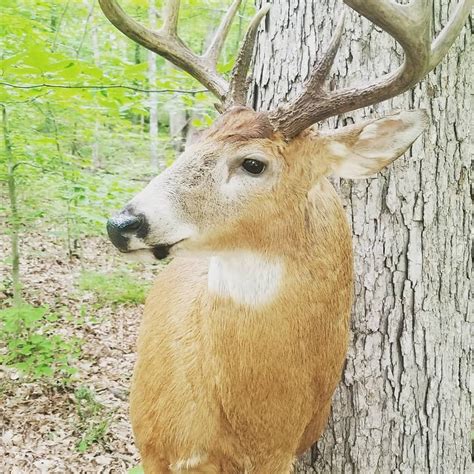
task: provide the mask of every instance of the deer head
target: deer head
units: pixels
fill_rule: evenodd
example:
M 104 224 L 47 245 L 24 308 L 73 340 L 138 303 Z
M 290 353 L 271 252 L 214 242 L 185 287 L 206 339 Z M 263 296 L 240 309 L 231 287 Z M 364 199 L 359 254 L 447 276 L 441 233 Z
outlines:
M 327 51 L 315 66 L 303 90 L 296 98 L 272 111 L 254 111 L 247 106 L 249 80 L 248 75 L 258 25 L 269 9 L 268 4 L 258 12 L 249 27 L 228 82 L 216 72 L 216 64 L 226 36 L 242 0 L 234 0 L 206 52 L 201 56 L 196 55 L 176 36 L 180 0 L 168 0 L 162 28 L 158 31 L 148 30 L 131 18 L 112 0 L 99 0 L 100 6 L 109 20 L 128 37 L 165 58 L 190 74 L 216 96 L 221 117 L 165 171 L 158 176 L 117 215 L 108 221 L 108 231 L 112 241 L 121 251 L 160 259 L 181 249 L 214 252 L 230 247 L 251 248 L 261 241 L 274 241 L 278 246 L 278 222 L 301 211 L 311 189 L 318 185 L 328 193 L 332 193 L 325 177 L 332 174 L 346 178 L 365 178 L 376 173 L 403 154 L 428 124 L 424 111 L 405 112 L 328 132 L 320 132 L 310 127 L 319 121 L 391 98 L 411 88 L 440 62 L 459 33 L 472 7 L 472 0 L 461 0 L 450 21 L 433 42 L 431 35 L 431 0 L 413 0 L 408 4 L 397 4 L 389 0 L 343 0 L 346 4 L 393 36 L 405 51 L 405 60 L 398 69 L 368 84 L 331 91 L 324 86 L 338 49 L 343 31 L 344 18 L 339 22 Z M 261 223 L 273 222 L 271 229 Z

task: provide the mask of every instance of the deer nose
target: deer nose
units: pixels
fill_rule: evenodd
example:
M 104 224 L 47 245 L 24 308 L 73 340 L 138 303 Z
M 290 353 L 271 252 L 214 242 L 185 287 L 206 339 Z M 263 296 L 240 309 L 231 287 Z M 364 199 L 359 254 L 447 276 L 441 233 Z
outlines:
M 112 243 L 120 250 L 124 252 L 128 250 L 129 239 L 132 235 L 142 238 L 146 235 L 145 227 L 147 227 L 145 217 L 141 214 L 135 215 L 128 212 L 122 212 L 111 218 L 107 222 L 107 232 Z

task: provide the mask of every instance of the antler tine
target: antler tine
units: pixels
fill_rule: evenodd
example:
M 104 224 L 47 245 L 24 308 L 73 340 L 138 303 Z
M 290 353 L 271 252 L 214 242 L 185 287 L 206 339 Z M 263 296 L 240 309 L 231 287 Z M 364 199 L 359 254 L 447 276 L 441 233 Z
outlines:
M 334 32 L 327 50 L 323 57 L 316 65 L 310 78 L 310 82 L 307 86 L 308 89 L 320 89 L 322 88 L 327 77 L 334 62 L 335 57 L 340 46 L 343 30 L 344 32 L 345 12 L 343 12 Z
M 234 0 L 234 1 L 228 10 L 215 33 L 214 37 L 212 41 L 204 55 L 211 64 L 216 65 L 223 47 L 225 41 L 229 32 L 232 22 L 238 10 L 242 0 Z
M 222 102 L 224 102 L 229 86 L 226 80 L 216 72 L 215 67 L 207 59 L 192 52 L 179 38 L 176 33 L 180 0 L 167 0 L 164 27 L 157 32 L 146 28 L 126 14 L 115 0 L 99 0 L 100 6 L 105 15 L 114 26 L 131 39 L 148 49 L 160 55 L 195 78 Z
M 283 130 L 285 126 L 292 118 L 297 119 L 300 115 L 302 109 L 308 101 L 316 103 L 321 95 L 326 93 L 323 89 L 324 83 L 329 73 L 340 45 L 342 34 L 344 30 L 345 12 L 343 12 L 334 32 L 327 50 L 323 57 L 318 61 L 314 67 L 310 77 L 304 87 L 303 92 L 299 95 L 291 102 L 278 108 L 275 113 L 270 113 L 270 118 L 276 129 Z
M 126 14 L 115 0 L 99 0 L 99 4 L 105 15 L 114 26 L 131 39 L 168 60 L 179 68 L 190 74 L 218 98 L 223 105 L 219 105 L 218 110 L 223 111 L 235 104 L 245 104 L 247 86 L 246 81 L 257 30 L 259 24 L 264 15 L 268 12 L 269 6 L 265 6 L 257 13 L 248 30 L 233 70 L 230 84 L 217 72 L 216 68 L 218 59 L 232 22 L 237 12 L 242 0 L 234 0 L 221 22 L 207 51 L 201 56 L 192 52 L 178 36 L 177 31 L 180 4 L 180 0 L 167 0 L 165 8 L 163 27 L 157 32 L 146 28 Z
M 331 92 L 321 90 L 320 85 L 323 79 L 312 76 L 321 76 L 322 69 L 314 69 L 304 91 L 292 101 L 269 113 L 269 117 L 275 128 L 289 139 L 294 137 L 313 124 L 326 118 L 386 100 L 404 92 L 416 84 L 441 61 L 459 33 L 469 13 L 474 0 L 461 0 L 453 18 L 431 46 L 431 0 L 413 0 L 408 4 L 398 4 L 389 0 L 343 0 L 347 5 L 391 35 L 404 48 L 405 58 L 403 65 L 396 70 L 369 84 L 357 87 L 351 87 Z M 315 86 L 320 94 L 316 94 L 307 87 Z
M 257 12 L 248 28 L 243 42 L 232 71 L 229 89 L 225 104 L 225 108 L 235 105 L 246 105 L 247 101 L 248 82 L 247 77 L 253 53 L 258 27 L 261 21 L 269 11 L 271 4 L 266 4 Z
M 163 25 L 160 31 L 166 34 L 175 37 L 177 36 L 177 26 L 179 15 L 180 4 L 180 0 L 168 0 L 165 7 L 164 12 L 164 18 Z
M 441 61 L 446 54 L 464 25 L 467 18 L 473 7 L 474 2 L 471 0 L 463 0 L 465 1 L 460 1 L 451 19 L 435 40 L 431 49 L 431 57 L 429 66 L 429 70 L 434 69 Z

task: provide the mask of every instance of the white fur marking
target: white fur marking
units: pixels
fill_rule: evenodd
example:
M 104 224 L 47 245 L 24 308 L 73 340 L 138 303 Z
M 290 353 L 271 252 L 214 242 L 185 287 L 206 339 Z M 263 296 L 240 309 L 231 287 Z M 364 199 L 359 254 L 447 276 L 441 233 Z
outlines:
M 329 152 L 333 155 L 341 158 L 345 158 L 349 156 L 351 154 L 350 151 L 346 145 L 337 141 L 333 141 L 328 144 L 329 149 Z
M 144 214 L 150 227 L 148 238 L 153 240 L 157 243 L 171 244 L 184 239 L 189 238 L 196 233 L 196 227 L 183 221 L 176 211 L 176 202 L 171 199 L 168 190 L 173 189 L 172 183 L 167 177 L 167 171 L 155 178 L 139 193 L 134 197 L 130 203 L 133 207 L 136 213 Z M 143 241 L 131 235 L 129 243 L 129 250 L 137 250 L 143 248 Z
M 350 147 L 336 140 L 329 143 L 328 150 L 334 157 L 339 159 L 333 166 L 334 173 L 341 177 L 354 179 L 368 177 L 379 171 L 404 153 L 426 127 L 428 122 L 426 112 L 421 110 L 417 111 L 403 112 L 396 115 L 386 117 L 364 126 L 357 139 Z
M 258 306 L 271 302 L 278 293 L 283 274 L 283 265 L 281 261 L 276 259 L 270 260 L 254 252 L 246 251 L 227 252 L 211 257 L 208 274 L 208 287 L 210 291 L 224 297 L 231 297 L 236 303 L 252 306 Z
M 348 178 L 352 178 L 358 176 L 366 176 L 370 174 L 365 165 L 367 160 L 362 157 L 353 154 L 347 146 L 337 141 L 329 142 L 329 152 L 334 156 L 340 159 L 334 167 L 334 171 L 337 176 Z
M 377 123 L 375 122 L 365 126 L 359 136 L 359 139 L 363 140 L 376 138 L 379 132 L 379 127 Z
M 179 472 L 183 470 L 193 469 L 203 462 L 205 461 L 205 457 L 204 457 L 199 454 L 195 454 L 189 458 L 177 461 L 177 462 L 170 465 L 169 467 L 172 472 Z

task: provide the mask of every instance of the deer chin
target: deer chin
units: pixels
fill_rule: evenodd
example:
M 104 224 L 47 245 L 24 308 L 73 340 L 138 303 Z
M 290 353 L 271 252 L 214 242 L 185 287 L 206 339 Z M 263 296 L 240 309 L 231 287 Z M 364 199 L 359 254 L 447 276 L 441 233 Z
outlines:
M 133 262 L 150 263 L 156 263 L 156 259 L 152 252 L 152 249 L 148 248 L 139 249 L 119 253 L 124 257 L 125 260 Z
M 162 260 L 170 256 L 174 256 L 181 246 L 178 245 L 187 239 L 182 239 L 172 244 L 160 244 L 154 245 L 147 247 L 129 250 L 125 251 L 121 251 L 121 253 L 126 259 L 131 261 L 148 262 L 154 263 L 158 260 Z
M 151 251 L 154 257 L 158 260 L 162 260 L 169 256 L 173 255 L 176 253 L 177 247 L 184 239 L 181 240 L 173 244 L 166 244 L 154 245 L 151 249 Z

